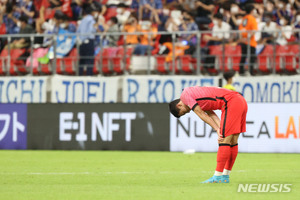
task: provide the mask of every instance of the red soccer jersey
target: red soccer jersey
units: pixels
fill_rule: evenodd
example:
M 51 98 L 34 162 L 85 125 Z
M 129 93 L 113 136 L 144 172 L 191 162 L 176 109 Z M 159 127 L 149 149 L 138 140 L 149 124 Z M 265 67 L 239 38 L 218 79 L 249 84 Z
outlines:
M 180 99 L 185 105 L 189 106 L 192 110 L 194 109 L 196 105 L 199 105 L 201 109 L 205 111 L 212 110 L 221 110 L 225 103 L 229 101 L 230 100 L 232 96 L 239 95 L 239 93 L 237 92 L 222 88 L 216 87 L 205 87 L 195 86 L 193 87 L 189 87 L 184 89 L 180 97 Z

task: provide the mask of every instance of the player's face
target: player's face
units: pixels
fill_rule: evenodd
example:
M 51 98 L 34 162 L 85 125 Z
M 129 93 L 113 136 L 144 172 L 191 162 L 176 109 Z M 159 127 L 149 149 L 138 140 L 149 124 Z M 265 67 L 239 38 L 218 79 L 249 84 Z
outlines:
M 181 101 L 177 104 L 177 106 L 179 109 L 179 116 L 181 116 L 185 114 L 190 112 L 191 109 Z

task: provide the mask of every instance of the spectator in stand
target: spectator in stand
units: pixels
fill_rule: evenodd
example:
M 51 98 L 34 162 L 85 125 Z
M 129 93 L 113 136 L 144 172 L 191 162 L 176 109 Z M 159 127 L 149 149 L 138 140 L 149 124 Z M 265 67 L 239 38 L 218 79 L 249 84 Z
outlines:
M 276 20 L 276 21 L 280 26 L 280 19 L 284 18 L 284 16 L 290 16 L 288 17 L 292 18 L 292 14 L 290 8 L 288 0 L 279 0 L 276 5 L 277 9 L 275 14 Z
M 117 16 L 116 16 L 118 20 L 119 25 L 120 24 L 124 24 L 128 19 L 131 13 L 129 9 L 129 6 L 125 5 L 127 4 L 121 3 L 119 4 L 118 5 L 117 12 Z
M 195 1 L 197 0 L 178 0 L 178 4 L 182 6 L 185 10 L 190 11 L 194 11 L 195 9 Z
M 5 13 L 3 15 L 3 22 L 5 23 L 6 29 L 6 33 L 9 34 L 15 34 L 19 32 L 20 30 L 20 22 L 18 27 L 18 18 L 16 18 L 20 16 L 15 16 L 15 12 L 13 10 L 13 5 L 10 3 L 6 3 L 5 8 Z
M 240 9 L 238 5 L 239 4 L 233 3 L 232 3 L 230 7 L 230 11 L 229 14 L 230 16 L 228 20 L 227 18 L 227 22 L 231 27 L 231 29 L 236 30 L 237 30 L 240 23 L 237 23 L 242 21 L 240 20 L 241 21 L 237 21 L 237 19 L 241 14 Z
M 9 47 L 11 49 L 18 49 L 29 48 L 30 46 L 30 37 L 17 37 L 19 38 L 14 38 L 12 43 L 8 44 L 6 47 L 7 49 L 9 44 Z M 33 30 L 32 26 L 27 23 L 28 19 L 26 16 L 21 16 L 18 21 L 18 26 L 20 26 L 20 30 L 18 34 L 29 34 L 34 33 L 34 28 Z
M 272 13 L 273 17 L 276 13 L 275 2 L 272 0 L 267 0 L 265 8 L 265 11 L 268 13 Z
M 133 54 L 138 55 L 145 55 L 148 51 L 149 50 L 151 51 L 153 48 L 154 41 L 157 35 L 155 33 L 157 33 L 157 27 L 153 25 L 150 19 L 144 19 L 144 20 L 140 22 L 140 31 L 144 33 L 144 34 L 139 36 L 139 42 L 134 49 L 134 50 Z M 150 34 L 146 34 L 150 32 L 154 33 L 155 34 L 148 35 Z
M 195 19 L 195 20 L 198 25 L 200 29 L 203 29 L 202 24 L 210 24 L 211 22 L 211 18 L 209 17 L 213 14 L 215 7 L 213 0 L 197 0 L 195 3 L 195 7 L 197 10 L 197 15 Z
M 273 16 L 272 13 L 265 13 L 264 18 L 264 22 L 260 23 L 262 24 L 258 26 L 260 31 L 261 31 L 261 39 L 259 42 L 259 43 L 266 44 L 270 44 L 274 42 L 277 37 L 278 34 L 277 29 L 277 25 L 276 23 L 272 21 Z
M 159 18 L 159 14 L 161 11 L 163 7 L 162 6 L 162 1 L 160 0 L 140 0 L 139 11 L 139 20 L 143 19 L 144 18 L 149 18 L 157 24 L 159 24 L 161 23 Z
M 177 7 L 176 9 L 171 11 L 170 13 L 170 17 L 168 19 L 165 24 L 165 29 L 169 32 L 179 31 L 179 25 L 180 27 L 183 21 L 183 18 L 182 13 L 183 9 L 181 7 Z
M 222 44 L 222 41 L 226 42 L 229 40 L 230 36 L 230 32 L 229 32 L 231 29 L 230 25 L 226 22 L 223 21 L 223 15 L 220 13 L 216 13 L 213 17 L 213 24 L 212 35 L 204 35 L 203 38 L 204 41 L 207 41 L 207 46 L 216 45 Z M 205 56 L 203 56 L 205 59 L 205 63 L 204 67 L 209 70 L 207 71 L 210 72 L 215 66 L 214 67 L 215 60 L 215 56 L 208 56 L 210 53 L 210 49 L 208 48 L 203 50 L 207 51 L 205 52 Z
M 245 66 L 246 60 L 248 53 L 248 49 L 250 49 L 250 60 L 248 61 L 249 69 L 251 75 L 255 75 L 255 71 L 254 68 L 256 60 L 256 49 L 257 43 L 255 37 L 255 32 L 253 32 L 258 30 L 258 27 L 257 22 L 255 16 L 257 13 L 256 8 L 251 4 L 247 4 L 245 7 L 246 15 L 243 19 L 242 24 L 240 24 L 239 29 L 241 31 L 240 36 L 239 42 L 241 47 L 242 52 L 241 61 L 240 59 L 239 74 L 241 75 L 245 75 Z M 250 45 L 250 48 L 248 48 L 248 45 Z
M 71 0 L 43 0 L 42 5 L 41 3 L 41 8 L 39 12 L 39 19 L 36 20 L 36 28 L 37 32 L 41 32 L 41 25 L 46 21 L 53 18 L 56 10 L 60 10 L 65 14 L 66 14 L 71 20 L 73 15 L 71 5 Z
M 98 16 L 101 10 L 101 8 L 87 4 L 83 5 L 84 12 L 84 16 L 79 25 L 77 31 L 78 34 L 85 34 L 80 36 L 80 42 L 81 44 L 79 50 L 80 59 L 79 62 L 79 75 L 83 75 L 86 67 L 86 75 L 93 75 L 94 56 L 95 40 L 95 34 L 97 30 L 98 25 L 95 20 Z
M 131 13 L 130 17 L 128 19 L 123 28 L 123 32 L 130 33 L 140 32 L 140 26 L 137 19 L 136 13 Z M 134 45 L 133 46 L 139 43 L 137 35 L 126 35 L 126 41 L 125 39 L 126 44 L 130 45 Z
M 213 23 L 214 25 L 212 31 L 212 36 L 206 35 L 205 34 L 203 39 L 206 41 L 208 41 L 208 45 L 217 45 L 222 43 L 222 41 L 228 42 L 227 41 L 229 40 L 230 36 L 230 32 L 231 28 L 229 24 L 228 23 L 223 21 L 223 15 L 220 13 L 216 13 L 213 17 Z
M 5 8 L 4 3 L 2 6 L 0 3 L 0 35 L 6 34 L 6 26 L 4 22 L 3 21 L 3 15 L 5 12 Z M 5 39 L 1 37 L 0 40 L 0 53 L 4 47 L 5 41 Z
M 179 27 L 179 31 L 198 31 L 198 27 L 194 20 L 194 16 L 192 12 L 184 11 L 183 12 L 183 17 L 181 25 Z M 189 50 L 188 54 L 193 54 L 196 48 L 197 43 L 197 39 L 196 34 L 182 34 L 180 38 L 181 40 L 186 41 L 185 43 L 190 47 Z
M 68 30 L 70 32 L 75 33 L 77 28 L 75 25 L 76 24 L 70 23 L 70 18 L 66 15 L 64 13 L 59 24 L 59 27 L 63 29 Z
M 20 0 L 18 7 L 17 6 L 16 11 L 20 13 L 20 16 L 23 15 L 28 17 L 28 24 L 32 24 L 34 23 L 35 11 L 35 7 L 33 3 L 33 0 L 22 0 L 21 2 Z
M 107 26 L 107 31 L 105 32 L 110 33 L 119 33 L 120 31 L 117 17 L 113 17 L 107 22 L 108 28 Z M 119 39 L 120 35 L 109 35 L 108 37 L 107 35 L 108 45 L 111 46 L 117 47 L 117 43 Z
M 300 0 L 294 0 L 294 2 L 293 4 L 291 0 L 291 2 L 294 9 L 298 11 L 300 10 Z
M 280 31 L 278 37 L 276 41 L 277 44 L 282 45 L 287 45 L 292 36 L 292 31 L 293 29 L 291 25 L 290 24 L 290 17 L 288 16 L 283 16 L 280 20 L 280 24 L 281 26 L 279 28 Z
M 300 29 L 300 12 L 297 12 L 297 13 L 295 17 L 294 28 L 297 29 L 295 30 Z M 296 32 L 298 33 L 295 33 L 296 39 L 297 37 L 299 41 L 300 36 L 300 32 Z
M 40 18 L 36 19 L 36 30 L 38 33 L 42 33 L 42 24 L 49 19 L 52 19 L 54 16 L 55 12 L 55 8 L 57 8 L 61 6 L 61 2 L 57 0 L 53 0 L 47 1 L 48 0 L 43 0 L 41 4 L 41 7 L 39 11 L 39 17 Z

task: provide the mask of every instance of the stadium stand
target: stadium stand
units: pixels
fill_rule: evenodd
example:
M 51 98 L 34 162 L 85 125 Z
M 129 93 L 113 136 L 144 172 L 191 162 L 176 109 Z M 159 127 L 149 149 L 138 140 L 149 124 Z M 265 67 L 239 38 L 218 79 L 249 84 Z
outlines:
M 207 1 L 197 0 L 194 5 L 187 0 L 175 1 L 171 3 L 163 0 L 143 0 L 138 2 L 134 0 L 118 0 L 114 1 L 100 0 L 80 0 L 76 1 L 64 0 L 57 0 L 56 4 L 43 0 L 20 0 L 16 1 L 2 1 L 0 8 L 0 52 L 0 75 L 22 75 L 30 73 L 34 75 L 49 75 L 55 73 L 67 75 L 77 75 L 79 58 L 79 52 L 77 48 L 83 41 L 78 40 L 81 35 L 74 35 L 84 13 L 87 12 L 91 13 L 95 23 L 94 27 L 99 35 L 93 40 L 95 44 L 95 51 L 93 73 L 105 75 L 120 75 L 126 73 L 131 73 L 133 66 L 131 60 L 133 56 L 153 56 L 156 61 L 152 73 L 167 74 L 173 73 L 172 52 L 175 47 L 175 74 L 194 74 L 198 71 L 214 75 L 224 71 L 232 70 L 239 71 L 241 56 L 241 48 L 239 44 L 239 35 L 238 28 L 245 13 L 246 6 L 251 3 L 255 8 L 254 16 L 258 25 L 256 59 L 256 68 L 260 74 L 279 73 L 293 74 L 299 72 L 299 45 L 300 9 L 297 3 L 287 2 L 283 8 L 278 2 L 268 1 L 265 7 L 261 1 L 246 1 L 242 3 L 238 1 Z M 8 42 L 7 38 L 12 36 L 11 43 L 23 37 L 13 36 L 26 28 L 19 24 L 27 18 L 27 24 L 35 30 L 34 40 L 30 42 L 30 49 L 15 45 L 11 48 L 7 48 Z M 227 29 L 226 36 L 216 32 Z M 279 30 L 276 34 L 270 34 L 275 27 Z M 197 59 L 200 59 L 200 70 L 197 70 Z M 204 9 L 203 4 L 209 5 L 210 11 Z M 113 16 L 118 26 L 110 22 Z M 244 66 L 248 70 L 249 60 Z M 123 34 L 129 28 L 131 33 Z M 129 27 L 136 23 L 134 30 Z M 40 49 L 45 54 L 38 54 Z M 195 26 L 200 31 L 198 35 Z M 55 34 L 58 39 L 54 42 Z M 116 43 L 113 38 L 119 39 Z M 147 48 L 151 49 L 150 55 Z M 192 30 L 189 32 L 180 32 Z

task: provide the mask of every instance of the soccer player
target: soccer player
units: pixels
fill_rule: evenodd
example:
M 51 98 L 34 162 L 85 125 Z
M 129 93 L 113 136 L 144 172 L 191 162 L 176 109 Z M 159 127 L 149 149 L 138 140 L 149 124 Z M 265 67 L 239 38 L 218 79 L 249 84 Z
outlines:
M 211 126 L 218 134 L 218 139 L 219 147 L 217 155 L 217 165 L 214 176 L 201 183 L 229 183 L 229 175 L 233 166 L 238 153 L 238 140 L 239 134 L 246 131 L 246 124 L 247 104 L 244 98 L 240 93 L 223 88 L 213 87 L 205 87 L 195 86 L 193 87 L 188 87 L 184 89 L 179 99 L 170 102 L 169 107 L 171 113 L 178 118 L 183 115 L 190 112 L 192 110 L 205 122 Z M 222 110 L 221 119 L 217 116 L 213 110 Z

